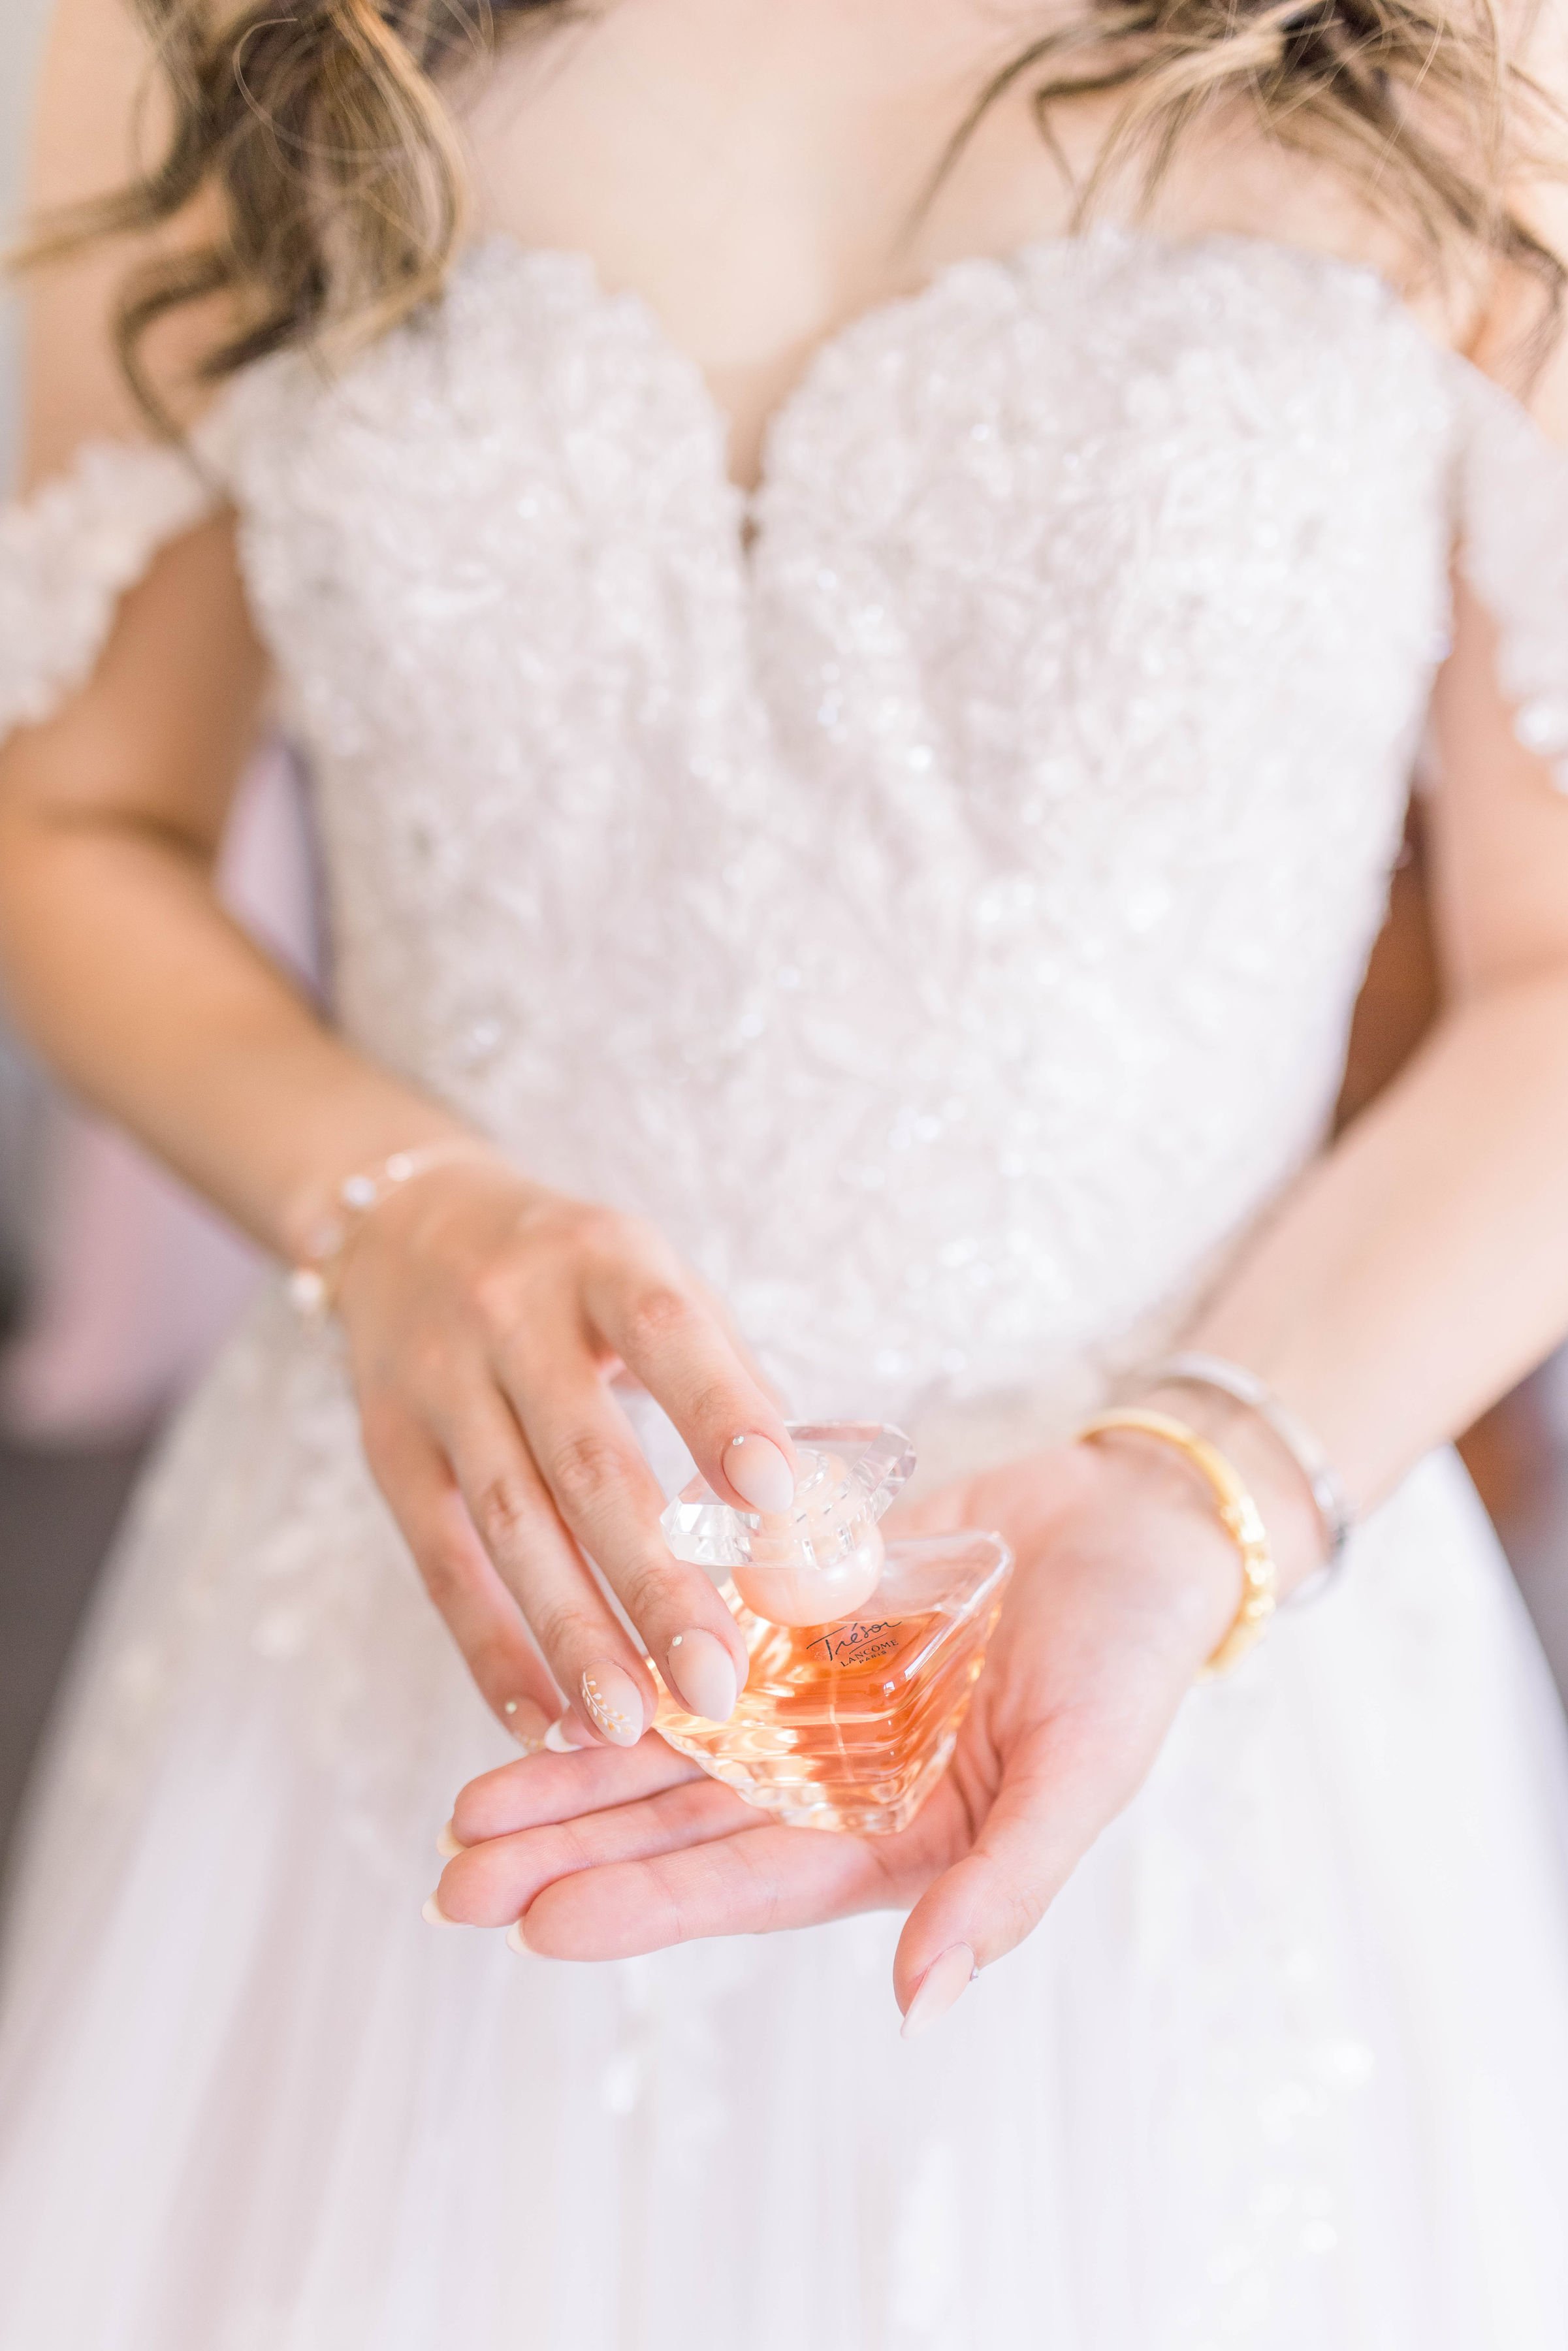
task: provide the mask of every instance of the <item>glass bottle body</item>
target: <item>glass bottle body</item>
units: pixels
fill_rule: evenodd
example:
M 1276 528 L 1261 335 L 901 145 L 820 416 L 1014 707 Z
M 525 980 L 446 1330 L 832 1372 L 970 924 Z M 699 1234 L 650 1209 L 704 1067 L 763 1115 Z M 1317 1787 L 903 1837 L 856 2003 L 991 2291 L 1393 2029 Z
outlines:
M 691 1715 L 662 1681 L 654 1726 L 668 1742 L 760 1809 L 790 1824 L 870 1834 L 889 1834 L 908 1825 L 946 1765 L 999 1609 L 1012 1558 L 998 1535 L 968 1531 L 888 1541 L 877 1585 L 856 1613 L 825 1625 L 777 1625 L 748 1609 L 731 1581 L 722 1592 L 744 1635 L 751 1665 L 747 1683 L 729 1720 L 720 1726 Z

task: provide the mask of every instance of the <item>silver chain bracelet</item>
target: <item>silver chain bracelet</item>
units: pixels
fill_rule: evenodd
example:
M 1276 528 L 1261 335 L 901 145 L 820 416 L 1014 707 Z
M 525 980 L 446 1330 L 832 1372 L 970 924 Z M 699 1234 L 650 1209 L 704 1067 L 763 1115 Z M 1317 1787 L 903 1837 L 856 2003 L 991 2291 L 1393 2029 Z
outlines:
M 1310 1492 L 1322 1529 L 1325 1551 L 1323 1563 L 1291 1594 L 1292 1604 L 1322 1594 L 1341 1567 L 1354 1520 L 1343 1482 L 1315 1437 L 1262 1379 L 1244 1366 L 1225 1358 L 1194 1350 L 1172 1354 L 1141 1374 L 1141 1384 L 1152 1387 L 1184 1384 L 1207 1388 L 1250 1410 L 1270 1428 L 1300 1473 Z

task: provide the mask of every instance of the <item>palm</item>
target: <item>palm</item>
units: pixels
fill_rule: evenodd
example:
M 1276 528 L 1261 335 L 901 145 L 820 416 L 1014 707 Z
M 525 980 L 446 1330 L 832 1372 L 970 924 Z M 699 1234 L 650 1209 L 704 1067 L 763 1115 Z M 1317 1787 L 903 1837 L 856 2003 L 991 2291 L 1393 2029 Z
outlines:
M 1199 1515 L 1179 1511 L 1081 1455 L 1056 1454 L 946 1489 L 902 1519 L 906 1530 L 999 1524 L 1018 1552 L 1019 1567 L 949 1768 L 915 1821 L 895 1835 L 865 1836 L 779 1826 L 650 1735 L 631 1751 L 598 1748 L 509 1765 L 465 1789 L 454 1819 L 467 1850 L 452 1862 L 440 1888 L 442 1909 L 472 1924 L 505 1925 L 520 1917 L 529 1948 L 559 1957 L 612 1959 L 706 1935 L 797 1927 L 875 1907 L 915 1907 L 901 1944 L 898 1977 L 917 1980 L 925 1961 L 957 1939 L 1005 1949 L 1030 1927 L 1094 1835 L 1140 1782 L 1214 1632 L 1214 1605 L 1193 1607 L 1186 1595 L 1223 1591 L 1224 1542 Z

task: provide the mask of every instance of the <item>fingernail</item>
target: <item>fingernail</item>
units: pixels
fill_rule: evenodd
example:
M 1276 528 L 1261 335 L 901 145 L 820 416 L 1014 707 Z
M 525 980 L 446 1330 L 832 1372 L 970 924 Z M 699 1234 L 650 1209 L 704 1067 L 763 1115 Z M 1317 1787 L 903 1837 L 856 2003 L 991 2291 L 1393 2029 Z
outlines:
M 903 2038 L 913 2041 L 929 2030 L 955 2005 L 966 1988 L 977 1973 L 973 1950 L 966 1943 L 949 1947 L 934 1960 L 925 1973 L 904 2015 L 901 2030 Z
M 442 1828 L 435 1842 L 438 1855 L 446 1859 L 455 1857 L 467 1849 L 455 1836 L 450 1819 Z
M 528 1947 L 524 1938 L 520 1918 L 507 1929 L 505 1939 L 507 1947 L 519 1956 L 528 1956 Z
M 441 1908 L 436 1894 L 433 1893 L 423 1905 L 422 1915 L 425 1922 L 434 1927 L 454 1928 L 460 1926 L 460 1922 L 447 1917 Z
M 716 1724 L 727 1721 L 733 1712 L 739 1694 L 736 1669 L 728 1649 L 714 1635 L 702 1628 L 692 1628 L 674 1636 L 668 1649 L 669 1676 L 681 1700 L 692 1714 Z
M 724 1456 L 724 1467 L 729 1484 L 753 1510 L 774 1516 L 790 1510 L 795 1493 L 795 1478 L 784 1455 L 769 1439 L 752 1433 L 735 1437 Z
M 643 1701 L 632 1679 L 619 1667 L 607 1661 L 597 1661 L 582 1673 L 580 1687 L 583 1703 L 597 1729 L 612 1743 L 628 1747 L 638 1742 L 643 1733 Z
M 592 1743 L 591 1735 L 569 1708 L 546 1731 L 542 1743 L 549 1751 L 559 1753 L 574 1752 Z
M 545 1710 L 530 1699 L 513 1698 L 505 1701 L 502 1709 L 508 1729 L 525 1752 L 534 1752 L 545 1744 L 549 1728 L 549 1719 Z

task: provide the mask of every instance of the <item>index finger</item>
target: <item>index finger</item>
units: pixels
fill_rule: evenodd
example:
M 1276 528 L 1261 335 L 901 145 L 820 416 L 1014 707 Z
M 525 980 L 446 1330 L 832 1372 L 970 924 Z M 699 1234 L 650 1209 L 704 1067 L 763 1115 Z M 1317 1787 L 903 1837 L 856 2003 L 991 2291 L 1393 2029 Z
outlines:
M 779 1513 L 791 1507 L 797 1477 L 796 1454 L 780 1408 L 741 1356 L 717 1315 L 695 1286 L 660 1264 L 629 1268 L 624 1263 L 589 1271 L 585 1283 L 585 1302 L 600 1334 L 667 1414 L 716 1495 L 741 1510 Z

